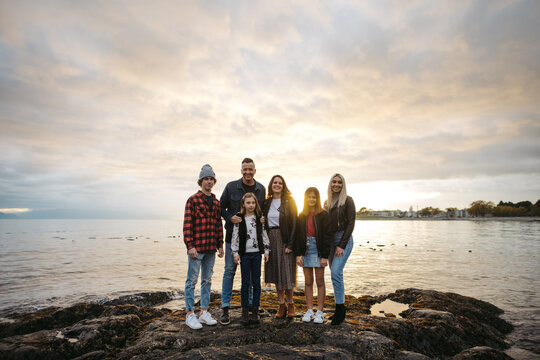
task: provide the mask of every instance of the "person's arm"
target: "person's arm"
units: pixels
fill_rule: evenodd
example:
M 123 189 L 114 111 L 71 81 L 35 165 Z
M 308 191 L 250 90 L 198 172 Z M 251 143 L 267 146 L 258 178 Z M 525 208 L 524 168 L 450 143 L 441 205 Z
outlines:
M 262 201 L 259 203 L 263 204 L 261 203 L 265 201 L 264 200 L 266 197 L 266 187 L 265 189 L 264 185 L 261 184 L 262 188 Z
M 288 200 L 290 212 L 289 215 L 291 216 L 290 223 L 290 228 L 289 239 L 286 240 L 286 247 L 291 251 L 293 250 L 293 246 L 296 230 L 296 223 L 298 214 L 297 207 L 295 201 L 292 197 L 289 197 L 289 200 Z
M 188 250 L 188 255 L 194 259 L 198 257 L 198 253 L 196 249 L 193 237 L 194 221 L 194 208 L 193 199 L 189 198 L 186 203 L 184 216 L 183 235 L 184 241 Z
M 299 256 L 304 255 L 302 251 L 302 241 L 305 241 L 305 235 L 302 230 L 304 226 L 304 218 L 301 214 L 297 219 L 297 223 L 296 225 L 294 238 L 293 249 L 295 256 Z
M 261 222 L 263 226 L 263 229 L 268 229 L 268 224 L 267 226 L 268 220 L 268 214 L 267 203 L 267 199 L 265 199 L 260 205 L 262 214 L 261 215 Z
M 270 241 L 267 232 L 264 227 L 264 223 L 262 227 L 262 235 L 264 251 L 263 260 L 264 258 L 264 263 L 268 263 L 267 262 L 269 258 L 270 248 Z
M 230 207 L 230 203 L 231 199 L 229 188 L 229 184 L 227 184 L 220 198 L 221 210 L 221 215 L 225 220 L 228 224 L 230 222 L 230 218 L 235 214 L 231 214 L 227 211 Z
M 349 240 L 352 235 L 354 229 L 356 217 L 354 200 L 350 197 L 348 197 L 345 204 L 345 215 L 347 223 L 347 227 L 345 229 L 341 240 L 339 244 L 339 248 L 345 249 Z
M 218 257 L 222 258 L 224 254 L 223 245 L 223 227 L 221 219 L 221 217 L 218 217 L 217 221 L 218 223 L 217 227 L 218 239 L 218 243 L 217 247 L 218 253 Z M 220 206 L 220 213 L 221 211 L 221 203 Z
M 320 214 L 319 234 L 318 235 L 322 237 L 321 241 L 322 247 L 320 250 L 322 258 L 328 259 L 332 243 L 332 233 L 330 223 L 330 217 L 327 212 L 323 210 Z
M 263 241 L 264 251 L 265 254 L 269 254 L 270 250 L 270 241 L 267 233 L 265 229 L 263 227 L 262 232 L 262 237 Z
M 183 237 L 187 250 L 190 250 L 193 246 L 193 232 L 194 222 L 193 215 L 194 213 L 191 198 L 186 201 L 184 216 L 183 231 Z
M 234 224 L 233 229 L 232 237 L 231 242 L 231 249 L 233 257 L 235 257 L 238 255 L 239 247 L 239 240 L 240 242 L 239 235 L 239 224 Z

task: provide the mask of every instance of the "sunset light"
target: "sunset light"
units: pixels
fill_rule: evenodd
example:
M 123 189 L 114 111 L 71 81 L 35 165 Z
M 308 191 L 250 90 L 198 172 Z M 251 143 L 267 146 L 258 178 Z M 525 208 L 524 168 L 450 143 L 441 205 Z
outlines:
M 404 209 L 411 206 L 465 207 L 477 199 L 492 201 L 536 201 L 540 193 L 540 132 L 538 46 L 537 2 L 420 2 L 404 5 L 367 2 L 276 4 L 263 2 L 226 3 L 144 2 L 95 2 L 59 3 L 6 1 L 0 4 L 0 50 L 2 54 L 0 114 L 0 203 L 1 207 L 79 211 L 97 216 L 178 218 L 187 197 L 197 188 L 196 175 L 204 163 L 212 164 L 219 180 L 213 191 L 219 196 L 226 182 L 240 178 L 240 161 L 247 156 L 256 160 L 257 180 L 266 185 L 273 174 L 283 174 L 298 200 L 310 184 L 324 192 L 331 174 L 343 173 L 358 207 Z

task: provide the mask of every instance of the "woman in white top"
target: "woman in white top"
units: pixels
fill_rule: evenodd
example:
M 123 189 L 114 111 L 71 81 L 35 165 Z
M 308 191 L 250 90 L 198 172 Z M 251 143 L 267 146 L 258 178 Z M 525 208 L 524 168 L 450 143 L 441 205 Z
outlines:
M 297 206 L 288 188 L 284 179 L 281 175 L 274 175 L 270 181 L 268 188 L 268 196 L 263 205 L 263 214 L 265 217 L 265 223 L 270 241 L 270 253 L 269 260 L 265 265 L 265 282 L 275 284 L 280 305 L 275 318 L 292 317 L 296 316 L 293 301 L 293 291 L 296 284 L 296 266 L 295 257 L 293 250 L 297 214 Z M 287 298 L 287 305 L 285 302 L 285 294 Z

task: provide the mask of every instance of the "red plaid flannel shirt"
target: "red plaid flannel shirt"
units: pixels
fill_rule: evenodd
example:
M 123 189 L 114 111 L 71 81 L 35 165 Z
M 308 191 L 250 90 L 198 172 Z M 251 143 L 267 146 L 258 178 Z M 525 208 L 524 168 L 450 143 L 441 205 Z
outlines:
M 222 247 L 223 241 L 223 227 L 221 217 L 221 207 L 220 203 L 212 193 L 213 203 L 213 207 L 211 211 L 206 201 L 204 193 L 199 190 L 196 194 L 192 195 L 186 202 L 184 217 L 183 232 L 184 241 L 188 250 L 194 247 L 198 252 L 211 253 Z

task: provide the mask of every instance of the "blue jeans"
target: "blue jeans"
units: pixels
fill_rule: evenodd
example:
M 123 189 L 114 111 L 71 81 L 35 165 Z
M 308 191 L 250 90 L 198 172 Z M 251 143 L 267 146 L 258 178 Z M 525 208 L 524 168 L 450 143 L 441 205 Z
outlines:
M 222 283 L 222 291 L 221 295 L 222 303 L 222 308 L 226 307 L 230 307 L 230 303 L 232 296 L 232 291 L 234 280 L 236 270 L 237 266 L 234 262 L 234 258 L 232 254 L 231 243 L 225 242 L 225 256 L 224 254 L 225 262 L 224 271 Z M 252 300 L 252 291 L 250 288 L 250 304 Z
M 215 253 L 198 253 L 197 259 L 193 259 L 188 254 L 188 270 L 184 293 L 185 299 L 186 312 L 193 311 L 194 309 L 194 292 L 198 279 L 200 271 L 202 267 L 201 278 L 201 284 L 200 307 L 202 309 L 208 309 L 210 301 L 211 284 L 211 280 L 213 273 L 213 269 L 215 261 Z
M 261 286 L 260 282 L 261 272 L 261 259 L 262 255 L 258 252 L 253 252 L 251 253 L 246 253 L 240 257 L 241 259 L 241 274 L 242 278 L 241 291 L 241 303 L 242 307 L 246 307 L 250 306 L 250 301 L 254 307 L 259 307 L 260 303 Z M 252 295 L 250 300 L 250 288 L 252 288 Z
M 353 239 L 351 235 L 346 246 L 342 257 L 335 257 L 334 255 L 336 247 L 338 246 L 342 236 L 343 236 L 343 231 L 339 231 L 333 234 L 333 242 L 331 246 L 329 259 L 329 263 L 331 271 L 331 278 L 333 283 L 335 303 L 338 304 L 345 304 L 345 293 L 343 277 L 343 270 L 348 259 L 352 251 L 353 245 Z

